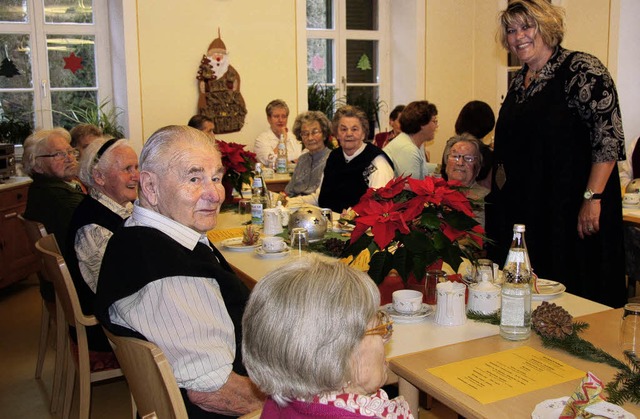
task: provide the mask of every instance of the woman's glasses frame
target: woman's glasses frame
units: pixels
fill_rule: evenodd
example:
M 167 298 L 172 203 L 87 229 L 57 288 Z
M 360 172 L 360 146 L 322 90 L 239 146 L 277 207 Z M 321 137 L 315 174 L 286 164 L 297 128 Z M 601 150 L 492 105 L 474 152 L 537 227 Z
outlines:
M 384 342 L 386 342 L 391 338 L 393 331 L 393 322 L 390 317 L 385 311 L 379 310 L 377 313 L 378 325 L 365 331 L 365 336 L 372 335 L 378 335 L 382 336 Z

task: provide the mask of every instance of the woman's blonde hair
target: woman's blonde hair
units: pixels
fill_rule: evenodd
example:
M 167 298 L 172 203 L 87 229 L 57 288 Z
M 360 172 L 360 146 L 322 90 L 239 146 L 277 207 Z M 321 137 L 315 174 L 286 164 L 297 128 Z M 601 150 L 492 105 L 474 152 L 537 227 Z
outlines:
M 499 33 L 500 41 L 504 48 L 508 50 L 509 46 L 507 40 L 507 31 L 509 27 L 523 23 L 527 23 L 535 28 L 536 32 L 539 33 L 544 43 L 549 47 L 553 48 L 561 43 L 563 39 L 565 30 L 564 21 L 565 10 L 559 6 L 555 6 L 548 0 L 511 0 L 505 10 L 500 13 L 499 17 L 500 25 L 500 29 Z

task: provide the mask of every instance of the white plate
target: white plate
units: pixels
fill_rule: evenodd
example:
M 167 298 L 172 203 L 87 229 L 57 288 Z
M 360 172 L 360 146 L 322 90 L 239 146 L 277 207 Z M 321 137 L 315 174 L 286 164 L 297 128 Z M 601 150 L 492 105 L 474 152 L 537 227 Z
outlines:
M 243 252 L 250 251 L 262 245 L 260 241 L 252 245 L 246 245 L 242 243 L 243 238 L 242 240 L 241 236 L 236 238 L 232 238 L 221 241 L 222 246 L 228 250 L 235 251 Z
M 562 412 L 570 397 L 566 396 L 565 397 L 554 399 L 549 399 L 537 404 L 531 415 L 531 419 L 557 419 Z M 595 415 L 602 415 L 597 417 L 601 417 L 621 419 L 635 419 L 636 417 L 619 406 L 610 403 L 602 400 L 601 402 L 591 405 L 584 410 Z
M 255 249 L 255 252 L 259 257 L 267 259 L 272 258 L 279 258 L 287 256 L 290 254 L 290 250 L 287 246 L 286 250 L 279 252 L 265 252 L 262 248 L 261 246 Z
M 382 309 L 387 312 L 394 322 L 401 323 L 415 323 L 421 321 L 433 313 L 433 308 L 428 305 L 423 303 L 421 309 L 415 314 L 408 315 L 397 312 L 393 307 L 392 302 L 383 306 Z
M 627 204 L 626 205 L 623 201 L 623 208 L 630 209 L 640 209 L 640 204 L 633 205 Z
M 538 278 L 537 281 L 538 288 L 540 292 L 539 294 L 532 294 L 532 299 L 536 301 L 540 301 L 547 300 L 551 299 L 565 292 L 567 287 L 561 283 L 554 281 Z

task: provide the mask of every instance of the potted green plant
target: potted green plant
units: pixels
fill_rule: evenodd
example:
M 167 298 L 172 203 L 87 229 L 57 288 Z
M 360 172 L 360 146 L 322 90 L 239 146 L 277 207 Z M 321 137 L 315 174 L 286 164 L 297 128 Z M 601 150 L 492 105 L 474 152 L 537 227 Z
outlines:
M 308 110 L 312 111 L 321 111 L 331 120 L 333 116 L 336 105 L 340 103 L 340 100 L 336 98 L 337 89 L 330 85 L 322 85 L 315 83 L 308 86 L 307 94 L 308 100 Z
M 19 145 L 23 144 L 24 140 L 32 133 L 32 127 L 30 122 L 11 116 L 4 115 L 0 121 L 0 143 L 9 143 Z
M 375 129 L 376 127 L 380 128 L 379 112 L 386 106 L 386 103 L 374 95 L 372 91 L 358 91 L 357 93 L 351 92 L 347 92 L 346 100 L 347 104 L 359 107 L 361 109 L 367 114 L 369 122 L 369 139 L 373 139 L 375 134 Z
M 98 104 L 91 101 L 87 101 L 81 105 L 73 106 L 69 112 L 55 111 L 54 112 L 63 116 L 65 120 L 61 123 L 65 128 L 70 129 L 74 126 L 80 124 L 92 124 L 99 127 L 105 135 L 109 135 L 115 138 L 124 138 L 123 127 L 118 124 L 118 117 L 123 113 L 122 109 L 111 105 L 111 101 L 107 98 Z

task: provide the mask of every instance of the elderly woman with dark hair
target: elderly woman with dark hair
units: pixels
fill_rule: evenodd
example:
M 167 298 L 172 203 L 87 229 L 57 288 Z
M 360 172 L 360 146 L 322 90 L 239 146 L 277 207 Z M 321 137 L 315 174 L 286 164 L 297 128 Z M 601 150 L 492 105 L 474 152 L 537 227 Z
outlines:
M 290 181 L 285 188 L 285 192 L 288 196 L 293 197 L 300 195 L 307 195 L 313 193 L 318 187 L 322 179 L 322 175 L 326 162 L 331 150 L 327 147 L 331 146 L 330 140 L 331 130 L 330 123 L 326 116 L 320 111 L 308 111 L 297 116 L 293 126 L 293 133 L 298 140 L 308 152 L 301 154 Z
M 363 141 L 368 136 L 369 128 L 367 115 L 360 109 L 354 106 L 347 105 L 337 109 L 332 122 L 333 133 L 337 136 L 340 146 L 331 152 L 326 163 L 320 188 L 310 195 L 301 195 L 289 200 L 288 205 L 293 206 L 305 204 L 310 204 L 332 209 L 335 212 L 340 212 L 356 204 L 368 188 L 378 188 L 383 186 L 394 177 L 393 166 L 388 156 L 376 146 Z
M 475 218 L 484 228 L 485 222 L 483 198 L 489 193 L 490 190 L 476 182 L 476 178 L 483 164 L 483 157 L 481 151 L 481 143 L 472 135 L 464 132 L 463 134 L 455 136 L 448 140 L 443 155 L 443 159 L 447 162 L 446 169 L 446 173 L 449 180 L 460 182 L 462 186 L 467 187 L 466 194 L 472 200 L 474 208 Z
M 388 418 L 412 418 L 408 405 L 402 397 L 390 400 L 382 388 L 387 376 L 384 345 L 391 337 L 392 325 L 385 313 L 378 311 L 380 299 L 378 288 L 366 274 L 339 262 L 327 262 L 314 258 L 299 260 L 269 274 L 260 280 L 252 292 L 243 317 L 243 356 L 250 378 L 269 396 L 262 410 L 262 418 L 363 417 Z

